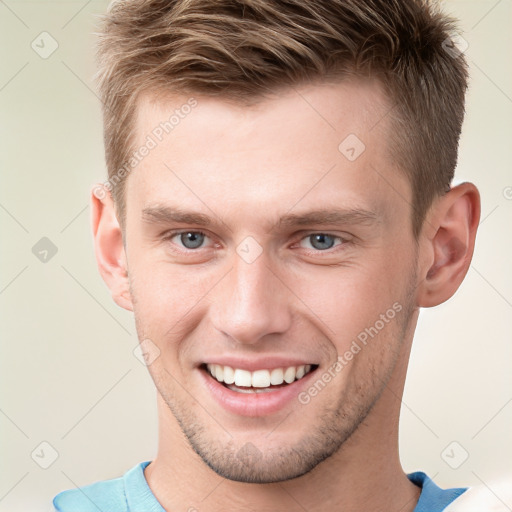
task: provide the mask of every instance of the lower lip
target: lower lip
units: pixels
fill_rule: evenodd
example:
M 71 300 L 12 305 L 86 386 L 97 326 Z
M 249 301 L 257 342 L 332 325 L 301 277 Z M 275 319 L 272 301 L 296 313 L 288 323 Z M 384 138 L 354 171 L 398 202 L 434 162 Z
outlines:
M 265 392 L 245 393 L 236 392 L 226 387 L 215 379 L 205 370 L 201 368 L 200 372 L 207 387 L 216 401 L 226 410 L 237 415 L 252 417 L 265 416 L 273 414 L 281 410 L 294 399 L 298 401 L 298 396 L 301 391 L 307 384 L 311 377 L 316 371 L 316 369 L 310 372 L 302 378 L 292 383 L 274 390 Z

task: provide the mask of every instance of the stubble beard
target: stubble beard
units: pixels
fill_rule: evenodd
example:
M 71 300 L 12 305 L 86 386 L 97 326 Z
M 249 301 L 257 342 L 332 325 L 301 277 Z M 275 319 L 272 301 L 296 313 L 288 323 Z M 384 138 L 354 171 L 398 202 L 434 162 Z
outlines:
M 165 385 L 160 385 L 160 379 L 153 377 L 158 391 L 175 418 L 191 447 L 212 470 L 222 477 L 231 480 L 248 483 L 272 483 L 286 481 L 306 474 L 323 461 L 338 452 L 355 431 L 360 427 L 381 395 L 393 372 L 398 358 L 398 351 L 394 351 L 386 361 L 386 367 L 384 372 L 380 356 L 372 367 L 370 375 L 365 375 L 351 383 L 332 406 L 326 405 L 315 416 L 315 422 L 304 429 L 304 434 L 290 446 L 284 443 L 273 443 L 274 449 L 267 450 L 250 442 L 240 443 L 233 435 L 228 441 L 222 441 L 227 435 L 213 419 L 208 418 L 204 420 L 195 415 L 191 406 L 176 395 L 172 396 L 167 393 Z M 304 406 L 297 401 L 297 407 L 282 423 L 294 422 L 300 424 L 302 407 L 314 406 L 316 399 Z M 395 334 L 404 337 L 405 327 Z M 321 393 L 328 393 L 328 386 Z M 221 429 L 220 433 L 215 434 L 216 429 Z M 208 420 L 213 424 L 207 424 Z
M 207 416 L 202 420 L 190 405 L 193 399 L 187 402 L 178 395 L 183 388 L 170 380 L 150 367 L 150 372 L 159 393 L 176 420 L 191 447 L 207 465 L 220 476 L 230 480 L 247 483 L 275 483 L 297 478 L 311 471 L 323 461 L 340 451 L 352 435 L 363 423 L 378 400 L 392 375 L 404 343 L 413 312 L 413 289 L 410 285 L 402 303 L 403 311 L 396 317 L 397 325 L 394 333 L 380 341 L 383 346 L 392 338 L 392 348 L 384 352 L 374 351 L 370 361 L 370 372 L 356 376 L 342 392 L 333 405 L 326 405 L 314 415 L 315 423 L 304 427 L 304 433 L 290 446 L 285 441 L 273 444 L 270 450 L 261 445 L 256 446 L 250 442 L 240 442 L 232 435 L 228 441 L 221 440 L 229 434 L 200 407 L 196 409 Z M 283 421 L 300 425 L 301 408 L 311 406 L 300 404 L 297 399 L 297 408 Z M 415 274 L 409 283 L 415 283 Z M 371 343 L 375 344 L 380 340 L 374 339 Z M 328 387 L 321 393 L 328 393 Z

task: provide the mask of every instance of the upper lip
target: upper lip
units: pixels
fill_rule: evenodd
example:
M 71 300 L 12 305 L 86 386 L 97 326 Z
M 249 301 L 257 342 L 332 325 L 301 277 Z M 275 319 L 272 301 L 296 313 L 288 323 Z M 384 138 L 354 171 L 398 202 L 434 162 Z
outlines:
M 311 365 L 316 365 L 317 363 L 311 360 L 302 359 L 283 356 L 272 356 L 245 358 L 225 356 L 223 357 L 214 357 L 206 359 L 201 363 L 205 365 L 210 364 L 215 364 L 223 366 L 229 366 L 235 369 L 241 369 L 249 371 L 254 371 L 264 369 L 287 368 L 292 366 Z

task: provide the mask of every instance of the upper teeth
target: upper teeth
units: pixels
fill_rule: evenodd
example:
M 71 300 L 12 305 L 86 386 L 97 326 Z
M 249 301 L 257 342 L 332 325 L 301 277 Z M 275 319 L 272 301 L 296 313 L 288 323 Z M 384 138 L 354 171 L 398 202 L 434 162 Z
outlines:
M 245 387 L 267 387 L 271 385 L 279 385 L 284 383 L 282 382 L 290 383 L 301 378 L 311 370 L 311 365 L 292 366 L 284 368 L 276 368 L 271 370 L 265 369 L 257 370 L 252 372 L 247 370 L 239 369 L 235 369 L 229 366 L 225 366 L 216 364 L 207 364 L 207 368 L 213 377 L 220 382 Z

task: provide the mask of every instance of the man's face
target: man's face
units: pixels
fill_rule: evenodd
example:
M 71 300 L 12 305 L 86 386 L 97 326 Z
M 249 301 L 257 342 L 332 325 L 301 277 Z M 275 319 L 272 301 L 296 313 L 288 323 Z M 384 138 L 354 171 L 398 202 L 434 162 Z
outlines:
M 416 249 L 411 230 L 411 188 L 405 176 L 395 168 L 388 153 L 386 104 L 376 85 L 343 83 L 291 90 L 249 108 L 198 95 L 196 105 L 132 172 L 127 181 L 125 242 L 132 301 L 139 338 L 160 355 L 148 366 L 156 387 L 196 452 L 221 476 L 241 481 L 272 482 L 300 476 L 337 451 L 365 419 L 393 373 L 398 358 L 410 341 L 405 333 L 414 307 Z M 142 146 L 152 132 L 189 98 L 184 97 L 156 101 L 147 96 L 139 104 L 135 147 Z

